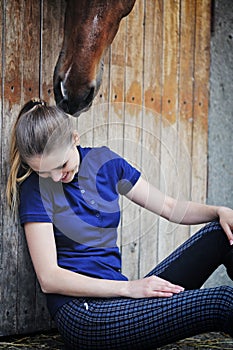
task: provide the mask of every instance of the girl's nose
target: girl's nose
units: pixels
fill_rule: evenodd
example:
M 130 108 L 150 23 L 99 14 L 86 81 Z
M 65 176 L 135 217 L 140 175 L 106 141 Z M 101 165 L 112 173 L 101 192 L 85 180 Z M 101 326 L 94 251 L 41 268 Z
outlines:
M 62 170 L 58 169 L 54 170 L 52 170 L 51 173 L 51 177 L 54 182 L 57 182 L 61 180 L 62 176 Z

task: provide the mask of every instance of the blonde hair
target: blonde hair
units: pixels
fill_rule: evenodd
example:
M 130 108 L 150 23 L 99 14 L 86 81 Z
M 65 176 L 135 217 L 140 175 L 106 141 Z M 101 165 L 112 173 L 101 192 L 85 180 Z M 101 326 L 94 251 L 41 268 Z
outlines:
M 70 116 L 56 106 L 47 106 L 44 100 L 34 99 L 26 103 L 21 110 L 15 123 L 13 128 L 10 149 L 10 171 L 8 179 L 6 192 L 8 204 L 14 213 L 16 209 L 18 200 L 18 185 L 24 181 L 32 172 L 27 162 L 31 157 L 45 153 L 48 154 L 59 147 L 67 146 L 72 140 L 74 129 L 74 127 Z

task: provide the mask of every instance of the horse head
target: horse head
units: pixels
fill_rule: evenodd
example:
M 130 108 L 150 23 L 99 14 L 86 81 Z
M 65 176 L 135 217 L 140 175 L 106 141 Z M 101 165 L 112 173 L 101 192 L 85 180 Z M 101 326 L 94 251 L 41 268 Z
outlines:
M 118 30 L 121 19 L 129 14 L 134 5 L 135 0 L 112 0 L 108 1 L 104 0 L 67 0 L 67 4 L 65 17 L 63 45 L 54 71 L 54 94 L 57 105 L 67 112 L 75 116 L 79 116 L 83 112 L 89 109 L 101 85 L 103 69 L 103 58 L 106 51 L 112 42 Z

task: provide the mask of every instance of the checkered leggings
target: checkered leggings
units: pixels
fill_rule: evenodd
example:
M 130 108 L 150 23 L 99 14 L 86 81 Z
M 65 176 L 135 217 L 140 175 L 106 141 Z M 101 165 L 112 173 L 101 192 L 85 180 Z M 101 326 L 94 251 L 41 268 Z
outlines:
M 230 276 L 233 269 L 233 251 L 229 244 L 218 223 L 215 222 L 207 225 L 183 244 L 146 276 L 154 274 L 186 287 L 186 291 L 169 298 L 147 298 L 143 299 L 117 298 L 78 298 L 60 307 L 55 316 L 55 321 L 59 331 L 63 337 L 68 349 L 94 350 L 117 349 L 121 350 L 130 349 L 150 350 L 199 333 L 214 331 L 223 331 L 233 336 L 233 288 L 226 286 L 204 289 L 198 289 L 214 270 L 221 264 L 225 265 Z

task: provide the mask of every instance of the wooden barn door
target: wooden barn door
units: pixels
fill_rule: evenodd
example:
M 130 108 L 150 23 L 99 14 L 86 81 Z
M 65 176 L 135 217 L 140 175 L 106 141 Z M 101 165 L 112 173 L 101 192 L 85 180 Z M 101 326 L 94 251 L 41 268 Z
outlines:
M 125 157 L 134 165 L 140 169 L 144 177 L 167 193 L 179 199 L 191 199 L 204 203 L 206 194 L 209 62 L 210 26 L 210 0 L 137 0 L 132 13 L 122 21 L 119 32 L 105 58 L 105 69 L 102 87 L 91 110 L 81 115 L 77 121 L 77 127 L 80 134 L 82 145 L 107 145 Z M 46 309 L 45 299 L 38 286 L 29 258 L 23 233 L 17 220 L 12 218 L 7 208 L 5 196 L 5 186 L 7 181 L 9 140 L 12 125 L 22 104 L 32 97 L 39 95 L 49 102 L 53 104 L 52 78 L 53 70 L 61 44 L 65 1 L 0 0 L 1 7 L 0 16 L 2 27 L 0 34 L 1 50 L 0 70 L 1 143 L 1 191 L 0 284 L 0 335 L 31 332 L 51 328 L 51 322 Z M 123 272 L 130 278 L 141 277 L 192 233 L 189 228 L 170 224 L 122 199 L 121 203 L 123 211 L 121 224 L 119 230 L 119 244 L 121 248 L 123 261 Z
M 144 177 L 170 195 L 178 199 L 191 199 L 203 203 L 206 197 L 207 165 L 208 108 L 210 49 L 210 0 L 202 1 L 157 0 L 145 1 L 137 0 L 134 8 L 130 15 L 122 21 L 119 31 L 105 60 L 105 74 L 101 90 L 92 109 L 79 118 L 78 123 L 82 144 L 91 145 L 107 144 L 125 157 L 141 171 Z M 123 211 L 119 243 L 122 249 L 123 271 L 130 278 L 138 278 L 144 275 L 192 233 L 188 227 L 171 224 L 123 199 L 122 205 Z

